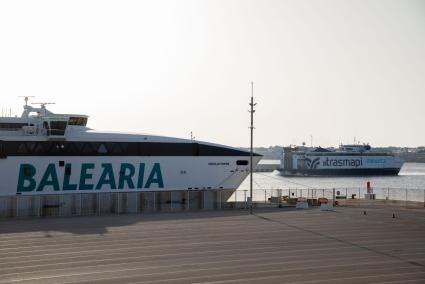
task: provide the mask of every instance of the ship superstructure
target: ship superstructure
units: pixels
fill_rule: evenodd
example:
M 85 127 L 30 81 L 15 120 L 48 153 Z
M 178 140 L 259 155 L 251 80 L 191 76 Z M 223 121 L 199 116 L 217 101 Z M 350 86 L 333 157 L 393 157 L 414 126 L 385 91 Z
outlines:
M 285 147 L 281 161 L 280 170 L 281 174 L 287 176 L 352 176 L 375 175 L 397 175 L 403 165 L 404 161 L 390 153 L 373 151 L 369 144 L 362 145 L 354 144 L 352 145 L 341 145 L 337 150 L 321 148 L 321 147 L 314 148 L 304 147 Z
M 181 190 L 227 190 L 233 192 L 249 174 L 249 152 L 226 146 L 186 139 L 140 134 L 96 131 L 87 127 L 88 115 L 56 114 L 48 110 L 44 102 L 38 107 L 31 106 L 26 103 L 21 117 L 0 117 L 0 177 L 2 184 L 0 195 L 11 195 L 20 194 L 24 195 L 111 192 L 168 191 Z M 253 160 L 256 166 L 262 156 L 255 154 Z

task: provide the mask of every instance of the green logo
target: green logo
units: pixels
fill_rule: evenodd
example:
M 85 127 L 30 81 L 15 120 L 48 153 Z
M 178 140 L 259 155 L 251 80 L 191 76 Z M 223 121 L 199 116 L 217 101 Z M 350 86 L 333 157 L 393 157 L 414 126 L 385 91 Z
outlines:
M 78 190 L 83 191 L 97 190 L 148 189 L 155 185 L 159 188 L 164 188 L 164 184 L 160 164 L 156 163 L 146 172 L 146 166 L 143 162 L 135 166 L 129 163 L 120 163 L 119 172 L 115 172 L 111 163 L 102 163 L 100 169 L 101 173 L 99 178 L 95 180 L 92 175 L 97 169 L 95 163 L 82 163 L 80 171 L 77 171 L 78 183 L 71 183 L 72 175 L 72 164 L 65 164 L 64 171 L 58 170 L 55 164 L 52 163 L 47 165 L 39 181 L 36 180 L 37 168 L 31 164 L 21 164 L 19 174 L 17 189 L 17 193 L 38 192 L 52 190 L 56 192 L 65 191 L 74 191 Z M 147 176 L 144 175 L 149 172 Z

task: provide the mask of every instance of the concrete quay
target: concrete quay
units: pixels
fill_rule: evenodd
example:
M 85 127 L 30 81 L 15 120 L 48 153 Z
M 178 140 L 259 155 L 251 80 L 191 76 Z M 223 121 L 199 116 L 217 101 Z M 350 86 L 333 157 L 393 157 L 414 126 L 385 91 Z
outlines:
M 323 212 L 318 209 L 298 210 L 288 208 L 280 209 L 256 209 L 253 216 L 244 210 L 165 213 L 56 218 L 7 219 L 0 221 L 0 283 L 425 283 L 425 209 L 337 207 L 335 212 Z

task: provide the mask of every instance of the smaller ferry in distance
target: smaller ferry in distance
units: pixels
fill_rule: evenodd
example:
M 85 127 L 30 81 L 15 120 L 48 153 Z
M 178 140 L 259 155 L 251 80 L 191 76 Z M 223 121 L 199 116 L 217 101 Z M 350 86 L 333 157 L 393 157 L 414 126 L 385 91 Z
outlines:
M 284 147 L 284 152 L 281 161 L 279 172 L 284 176 L 356 176 L 389 175 L 398 175 L 399 172 L 404 162 L 400 157 L 395 157 L 392 153 L 373 151 L 370 145 L 366 144 L 354 144 L 352 145 L 341 145 L 337 150 L 318 147 L 315 148 L 302 146 L 294 147 Z

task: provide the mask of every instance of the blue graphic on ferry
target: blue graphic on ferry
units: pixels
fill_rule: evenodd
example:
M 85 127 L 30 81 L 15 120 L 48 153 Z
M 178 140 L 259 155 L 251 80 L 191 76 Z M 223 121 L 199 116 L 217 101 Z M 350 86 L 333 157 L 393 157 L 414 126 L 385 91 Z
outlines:
M 318 166 L 320 162 L 320 158 L 318 157 L 312 160 L 309 158 L 305 158 L 306 166 L 307 168 L 312 169 L 317 169 Z

